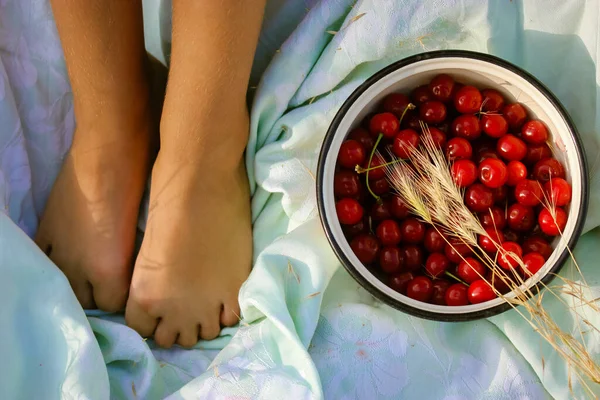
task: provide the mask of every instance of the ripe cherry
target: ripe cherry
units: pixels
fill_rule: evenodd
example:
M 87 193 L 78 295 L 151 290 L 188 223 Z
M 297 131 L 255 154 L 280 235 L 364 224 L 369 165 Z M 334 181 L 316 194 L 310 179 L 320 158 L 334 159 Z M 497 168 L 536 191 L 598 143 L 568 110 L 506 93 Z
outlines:
M 362 165 L 366 158 L 366 153 L 364 148 L 358 141 L 352 140 L 347 140 L 342 143 L 338 156 L 338 161 L 344 168 L 354 169 L 356 165 Z
M 523 270 L 526 275 L 532 275 L 538 272 L 542 268 L 545 263 L 545 259 L 540 253 L 533 252 L 526 254 L 523 258 L 523 263 L 524 265 Z
M 390 211 L 393 216 L 398 219 L 404 219 L 409 215 L 409 211 L 407 206 L 402 199 L 398 196 L 392 196 L 390 203 Z
M 409 158 L 410 155 L 419 144 L 420 142 L 419 136 L 417 132 L 412 129 L 404 129 L 397 134 L 394 139 L 393 144 L 392 150 L 395 155 L 400 158 L 404 159 Z
M 404 258 L 403 260 L 403 255 L 399 248 L 394 246 L 384 247 L 380 252 L 379 257 L 379 265 L 382 271 L 389 274 L 396 273 L 400 271 L 403 266 Z
M 461 283 L 457 283 L 452 285 L 446 290 L 445 297 L 445 301 L 446 305 L 451 306 L 463 306 L 469 304 L 468 299 L 468 287 Z
M 400 232 L 402 237 L 405 242 L 413 244 L 417 244 L 422 242 L 424 238 L 425 232 L 425 226 L 422 222 L 415 218 L 407 218 L 401 222 L 400 227 Z
M 383 201 L 375 202 L 372 207 L 370 211 L 370 215 L 372 220 L 376 222 L 382 221 L 391 218 L 391 205 L 390 201 L 384 200 Z
M 394 246 L 401 242 L 402 238 L 399 225 L 396 221 L 389 219 L 383 221 L 377 226 L 376 233 L 377 236 L 382 245 L 387 246 Z
M 538 222 L 541 229 L 544 234 L 551 236 L 557 236 L 563 232 L 567 222 L 568 215 L 563 209 L 559 207 L 555 207 L 552 212 L 546 208 L 542 209 L 539 214 L 538 218 Z
M 391 93 L 384 98 L 382 106 L 384 111 L 392 113 L 399 118 L 401 117 L 404 111 L 410 102 L 410 99 L 406 95 L 399 93 Z
M 351 131 L 348 137 L 348 139 L 354 140 L 360 143 L 363 147 L 365 151 L 365 154 L 369 154 L 374 146 L 375 140 L 366 129 L 360 127 Z
M 472 253 L 471 248 L 466 244 L 460 240 L 455 238 L 451 238 L 445 247 L 444 252 L 446 256 L 451 262 L 455 263 L 459 263 L 466 257 Z
M 528 145 L 527 153 L 523 162 L 528 165 L 532 165 L 544 159 L 552 157 L 552 152 L 549 146 L 545 143 L 540 145 Z
M 446 151 L 446 155 L 449 161 L 452 161 L 460 159 L 468 159 L 472 157 L 473 152 L 472 147 L 469 141 L 463 138 L 455 137 L 448 141 L 445 147 Z
M 447 290 L 451 285 L 449 281 L 442 279 L 437 279 L 432 282 L 433 288 L 433 292 L 430 301 L 432 304 L 441 305 L 446 305 L 445 297 Z
M 454 87 L 454 82 L 453 78 L 446 74 L 440 74 L 432 79 L 429 85 L 429 90 L 432 94 L 435 99 L 442 102 L 446 102 L 450 100 Z
M 369 174 L 368 178 L 370 181 L 374 181 L 379 180 L 385 178 L 385 168 L 380 166 L 385 165 L 385 160 L 379 155 L 374 155 L 371 161 Z M 364 163 L 365 166 L 368 163 Z
M 421 120 L 416 110 L 410 110 L 408 111 L 407 111 L 402 121 L 401 128 L 404 129 L 412 129 L 418 132 L 421 128 L 420 124 Z
M 470 257 L 467 257 L 459 263 L 457 270 L 458 276 L 467 283 L 471 283 L 479 279 L 482 279 L 485 275 L 485 268 L 482 263 L 475 259 Z
M 357 224 L 351 225 L 344 225 L 342 228 L 346 236 L 353 238 L 354 237 L 358 235 L 363 233 L 367 233 L 368 224 L 365 220 L 365 218 L 361 219 Z
M 484 89 L 481 93 L 483 98 L 482 105 L 482 111 L 489 112 L 500 111 L 504 105 L 504 99 L 502 95 L 496 90 L 492 89 Z
M 438 101 L 429 101 L 419 106 L 419 114 L 424 123 L 431 124 L 437 124 L 443 122 L 446 118 L 446 106 L 442 102 Z
M 546 125 L 542 121 L 536 120 L 530 120 L 524 124 L 521 130 L 521 136 L 524 141 L 531 144 L 535 144 L 539 145 L 544 143 L 548 140 L 549 136 L 548 131 Z
M 413 90 L 411 94 L 411 98 L 413 101 L 415 105 L 419 106 L 425 103 L 434 99 L 428 85 L 422 85 Z
M 561 178 L 553 178 L 544 184 L 544 188 L 547 198 L 551 205 L 556 206 L 564 206 L 570 203 L 572 195 L 572 190 L 571 186 L 565 179 Z
M 426 135 L 430 137 L 434 145 L 438 148 L 442 148 L 445 146 L 446 142 L 446 134 L 440 130 L 434 127 L 429 127 L 428 132 L 424 132 L 423 135 Z
M 510 269 L 515 268 L 518 266 L 522 256 L 522 248 L 516 243 L 507 241 L 501 244 L 501 248 L 498 253 L 498 257 L 497 261 L 500 266 L 505 269 Z
M 561 163 L 557 160 L 553 158 L 548 158 L 540 161 L 535 164 L 532 171 L 533 178 L 543 183 L 547 182 L 553 178 L 565 178 L 565 173 L 564 168 Z
M 432 281 L 428 278 L 424 276 L 416 276 L 413 280 L 409 282 L 407 288 L 406 295 L 412 299 L 424 302 L 428 302 L 433 294 L 433 286 Z
M 516 186 L 514 191 L 515 197 L 518 202 L 523 205 L 532 207 L 538 205 L 543 198 L 543 191 L 542 187 L 538 181 L 524 179 L 519 182 Z
M 425 233 L 424 240 L 424 246 L 427 251 L 431 253 L 436 253 L 443 252 L 446 246 L 446 241 L 442 235 L 433 227 L 428 227 Z
M 494 290 L 488 282 L 482 279 L 470 283 L 468 290 L 468 299 L 471 304 L 477 304 L 492 300 L 496 298 L 496 294 Z
M 376 114 L 370 119 L 369 129 L 372 135 L 375 136 L 382 134 L 387 138 L 391 138 L 395 136 L 399 129 L 399 122 L 395 115 L 388 112 Z
M 494 206 L 488 210 L 480 213 L 478 215 L 481 225 L 485 228 L 489 228 L 501 230 L 506 226 L 506 219 L 504 210 L 496 206 Z
M 401 273 L 395 274 L 390 277 L 388 281 L 388 286 L 394 290 L 402 294 L 406 294 L 406 290 L 409 282 L 413 280 L 415 276 L 412 272 L 403 272 Z
M 521 235 L 516 231 L 509 229 L 505 229 L 503 232 L 505 239 L 505 241 L 519 243 L 517 242 L 521 242 Z
M 527 118 L 527 112 L 523 106 L 519 103 L 511 103 L 513 104 L 508 104 L 503 107 L 502 112 L 507 121 L 511 130 L 519 130 L 525 122 Z
M 336 197 L 351 197 L 355 198 L 359 196 L 361 188 L 360 180 L 357 174 L 353 172 L 344 170 L 340 170 L 334 174 L 334 193 Z
M 502 115 L 498 114 L 486 114 L 481 117 L 481 122 L 482 128 L 484 133 L 493 138 L 499 138 L 507 134 L 508 130 L 508 124 L 506 120 Z
M 464 86 L 458 90 L 454 96 L 454 105 L 457 111 L 463 114 L 477 113 L 480 110 L 483 98 L 479 90 L 472 86 Z
M 382 178 L 382 179 L 377 180 L 370 183 L 370 187 L 373 192 L 378 195 L 383 195 L 390 192 L 390 187 L 389 183 L 386 178 Z
M 483 184 L 475 183 L 467 188 L 465 194 L 465 203 L 469 209 L 475 212 L 484 212 L 488 210 L 494 203 L 493 194 L 492 190 L 484 185 Z
M 499 139 L 497 143 L 497 151 L 500 156 L 509 161 L 517 160 L 516 161 L 522 160 L 526 156 L 527 152 L 527 147 L 525 143 L 520 139 L 513 135 L 507 134 Z
M 444 254 L 440 253 L 431 253 L 427 259 L 425 265 L 425 269 L 431 276 L 435 278 L 441 276 L 450 266 L 450 262 Z
M 512 230 L 520 232 L 527 232 L 532 230 L 536 222 L 535 214 L 532 208 L 519 203 L 515 203 L 510 206 L 507 212 L 508 216 L 508 225 Z
M 345 198 L 340 200 L 336 204 L 336 212 L 339 220 L 341 224 L 348 225 L 352 225 L 358 223 L 362 219 L 364 211 L 363 208 L 357 200 L 349 198 Z
M 495 253 L 500 245 L 504 242 L 504 235 L 499 231 L 493 228 L 486 228 L 486 235 L 480 235 L 478 242 L 480 247 L 485 251 L 491 253 Z
M 508 178 L 508 173 L 506 165 L 503 161 L 497 159 L 489 158 L 480 162 L 478 169 L 479 176 L 479 180 L 486 186 L 490 188 L 497 188 L 503 186 L 506 182 Z
M 523 253 L 526 254 L 534 252 L 542 255 L 545 260 L 549 258 L 553 251 L 552 247 L 546 240 L 539 236 L 532 236 L 524 241 L 522 245 Z
M 511 186 L 516 186 L 518 182 L 526 178 L 527 176 L 527 168 L 522 162 L 518 161 L 510 161 L 507 165 L 508 172 L 508 176 L 507 180 L 506 185 Z
M 414 245 L 405 245 L 400 248 L 403 254 L 404 258 L 404 266 L 406 270 L 412 271 L 416 271 L 420 269 L 423 264 L 424 258 L 424 253 L 422 249 L 418 246 Z
M 479 120 L 475 115 L 467 114 L 465 115 L 461 115 L 454 119 L 451 125 L 451 131 L 455 136 L 464 138 L 471 141 L 476 139 L 480 137 L 481 133 L 481 129 L 480 125 Z
M 350 245 L 354 253 L 361 263 L 366 264 L 364 265 L 370 264 L 376 260 L 379 249 L 379 244 L 377 240 L 373 235 L 367 234 L 363 234 L 356 237 L 351 241 Z
M 451 173 L 455 183 L 460 187 L 466 187 L 472 185 L 475 181 L 477 177 L 477 168 L 474 162 L 470 160 L 466 159 L 461 159 L 455 161 L 452 165 L 451 169 Z
M 496 188 L 492 190 L 493 194 L 493 198 L 494 204 L 504 205 L 507 199 L 508 195 L 508 191 L 506 187 L 507 186 L 501 186 L 503 187 Z

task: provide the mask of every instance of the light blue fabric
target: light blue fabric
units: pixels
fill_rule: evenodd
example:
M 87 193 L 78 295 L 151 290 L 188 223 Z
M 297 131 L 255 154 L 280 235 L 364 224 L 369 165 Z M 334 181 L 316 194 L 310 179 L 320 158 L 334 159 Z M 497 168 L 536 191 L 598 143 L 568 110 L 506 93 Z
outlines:
M 330 121 L 346 97 L 371 74 L 391 62 L 424 50 L 459 48 L 493 53 L 526 68 L 552 89 L 564 103 L 584 136 L 592 170 L 592 197 L 586 231 L 600 225 L 597 153 L 600 128 L 599 81 L 599 2 L 548 0 L 513 1 L 453 0 L 422 1 L 328 0 L 295 3 L 306 16 L 280 49 L 265 73 L 254 100 L 247 164 L 254 193 L 255 268 L 239 295 L 244 318 L 238 329 L 225 330 L 217 341 L 199 343 L 195 350 L 159 350 L 124 325 L 120 315 L 84 314 L 61 272 L 36 248 L 26 234 L 32 235 L 73 130 L 72 102 L 59 44 L 47 3 L 40 0 L 0 0 L 0 251 L 0 397 L 8 399 L 106 398 L 171 399 L 255 398 L 272 399 L 521 399 L 570 398 L 566 365 L 514 311 L 491 319 L 459 324 L 438 323 L 409 317 L 374 300 L 339 266 L 324 237 L 316 211 L 314 173 L 320 144 Z M 599 230 L 586 233 L 575 253 L 596 299 L 600 295 Z M 549 298 L 544 305 L 568 330 L 572 327 L 570 312 Z M 585 336 L 589 351 L 599 360 L 600 342 L 597 333 Z M 267 21 L 263 32 L 286 23 Z M 574 381 L 574 397 L 583 398 L 582 388 Z M 590 322 L 599 325 L 599 315 L 589 315 Z

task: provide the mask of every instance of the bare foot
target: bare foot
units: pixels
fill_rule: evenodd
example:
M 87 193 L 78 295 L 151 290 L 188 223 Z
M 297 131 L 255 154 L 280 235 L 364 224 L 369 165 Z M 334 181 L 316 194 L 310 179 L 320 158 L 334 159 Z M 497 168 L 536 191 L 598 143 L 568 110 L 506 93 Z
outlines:
M 125 306 L 131 277 L 137 216 L 147 174 L 150 155 L 149 147 L 150 139 L 149 122 L 137 123 L 130 121 L 114 123 L 115 121 L 95 124 L 89 128 L 78 126 L 73 144 L 52 190 L 36 236 L 36 242 L 66 275 L 80 303 L 87 309 L 97 308 L 111 312 L 122 310 Z
M 193 347 L 200 338 L 209 340 L 218 336 L 222 325 L 231 326 L 237 323 L 239 314 L 238 293 L 251 268 L 252 246 L 249 187 L 241 153 L 237 165 L 226 175 L 200 155 L 195 162 L 183 161 L 181 154 L 169 155 L 162 148 L 153 170 L 149 214 L 146 232 L 135 266 L 125 315 L 127 323 L 145 337 L 153 336 L 157 345 L 168 348 L 175 343 L 185 347 Z

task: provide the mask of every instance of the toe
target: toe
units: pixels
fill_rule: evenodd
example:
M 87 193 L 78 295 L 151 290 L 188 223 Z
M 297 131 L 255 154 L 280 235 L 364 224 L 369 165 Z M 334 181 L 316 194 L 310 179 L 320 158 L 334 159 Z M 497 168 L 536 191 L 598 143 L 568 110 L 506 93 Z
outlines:
M 134 300 L 130 298 L 127 304 L 125 314 L 125 319 L 128 326 L 138 332 L 142 337 L 146 338 L 152 336 L 156 329 L 158 322 L 157 318 L 151 316 L 144 311 Z
M 220 329 L 219 322 L 217 318 L 208 319 L 201 324 L 200 331 L 200 335 L 201 339 L 206 340 L 210 340 L 214 339 L 220 335 Z
M 240 310 L 237 301 L 236 301 L 231 304 L 224 304 L 221 313 L 220 318 L 220 322 L 222 326 L 227 326 L 227 327 L 236 325 L 240 320 Z
M 128 286 L 121 281 L 122 280 L 109 280 L 99 283 L 94 284 L 93 289 L 94 287 L 93 294 L 95 303 L 99 309 L 108 312 L 116 312 L 121 311 L 125 308 L 128 292 Z
M 94 300 L 92 287 L 90 283 L 84 280 L 78 281 L 72 281 L 71 279 L 70 283 L 74 293 L 83 308 L 87 310 L 96 309 L 96 305 Z
M 181 346 L 186 348 L 190 348 L 194 347 L 197 343 L 199 339 L 199 325 L 194 325 L 184 329 L 180 330 L 178 339 L 177 344 Z
M 154 334 L 154 340 L 156 344 L 160 347 L 165 348 L 171 348 L 178 338 L 178 333 L 174 325 L 169 324 L 168 321 L 160 320 Z

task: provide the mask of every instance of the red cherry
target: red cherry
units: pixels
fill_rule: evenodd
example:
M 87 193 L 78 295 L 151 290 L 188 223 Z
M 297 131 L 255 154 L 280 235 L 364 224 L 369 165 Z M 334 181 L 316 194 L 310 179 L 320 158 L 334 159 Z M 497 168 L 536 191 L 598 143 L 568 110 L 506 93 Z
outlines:
M 495 204 L 503 204 L 506 200 L 508 195 L 508 191 L 506 187 L 507 186 L 503 186 L 498 188 L 492 189 L 493 195 L 493 200 Z
M 401 242 L 401 235 L 400 228 L 397 222 L 391 219 L 382 221 L 378 226 L 376 230 L 376 234 L 380 241 L 384 246 L 394 246 Z
M 350 244 L 352 250 L 361 263 L 366 264 L 371 264 L 376 260 L 379 249 L 379 244 L 376 238 L 372 235 L 366 234 L 362 234 L 353 239 Z
M 468 287 L 461 283 L 457 283 L 450 286 L 446 291 L 445 297 L 445 301 L 446 305 L 451 306 L 461 306 L 468 305 Z
M 533 275 L 541 269 L 545 263 L 545 259 L 540 253 L 532 252 L 527 254 L 523 257 L 523 261 L 524 267 L 523 269 L 526 275 Z
M 434 227 L 431 227 L 426 230 L 424 238 L 424 246 L 429 253 L 434 253 L 443 252 L 446 246 L 446 242 L 444 238 Z
M 471 257 L 467 257 L 459 263 L 457 270 L 457 275 L 467 283 L 471 283 L 485 276 L 485 267 L 477 260 Z
M 440 74 L 432 79 L 432 80 L 429 84 L 429 90 L 432 94 L 435 99 L 442 102 L 446 102 L 450 100 L 454 87 L 454 82 L 453 78 L 448 75 L 444 74 Z
M 412 299 L 424 302 L 428 302 L 433 294 L 433 286 L 432 281 L 428 278 L 424 276 L 418 276 L 408 283 L 406 295 Z
M 390 203 L 390 209 L 391 213 L 395 218 L 399 219 L 403 219 L 407 217 L 409 213 L 409 211 L 407 206 L 399 196 L 393 196 Z
M 431 139 L 434 145 L 438 148 L 442 148 L 445 146 L 446 142 L 446 134 L 440 130 L 434 127 L 429 127 L 429 132 L 423 134 L 430 136 Z
M 378 155 L 374 155 L 371 161 L 369 174 L 368 178 L 370 181 L 374 181 L 382 179 L 385 177 L 385 168 L 380 166 L 386 163 L 382 156 Z M 365 165 L 366 167 L 366 162 Z
M 540 211 L 538 218 L 538 222 L 541 229 L 544 234 L 551 236 L 557 236 L 563 232 L 567 222 L 568 215 L 563 209 L 559 207 L 555 207 L 552 212 L 545 208 Z
M 526 155 L 527 151 L 527 147 L 525 143 L 520 139 L 513 135 L 507 134 L 499 139 L 497 143 L 497 151 L 500 156 L 507 160 L 511 161 L 515 160 L 518 161 L 523 159 Z
M 338 161 L 343 167 L 347 168 L 354 169 L 356 165 L 361 165 L 365 161 L 366 157 L 366 153 L 364 148 L 358 141 L 352 140 L 347 140 L 342 143 L 338 156 Z
M 513 230 L 508 229 L 503 232 L 505 239 L 505 241 L 512 242 L 520 242 L 521 238 L 520 234 Z
M 493 228 L 486 228 L 486 235 L 480 235 L 478 242 L 480 247 L 485 251 L 490 253 L 494 253 L 498 250 L 498 246 L 500 246 L 504 241 L 504 235 L 499 231 Z
M 482 184 L 477 183 L 470 186 L 466 189 L 465 196 L 465 203 L 469 209 L 475 212 L 484 212 L 488 210 L 493 205 L 494 201 L 493 197 L 493 193 L 491 189 Z
M 507 165 L 508 173 L 508 177 L 506 185 L 511 186 L 516 186 L 518 182 L 526 178 L 527 176 L 527 168 L 522 162 L 518 161 L 510 161 Z
M 467 159 L 471 158 L 473 152 L 472 147 L 469 141 L 463 138 L 456 137 L 449 140 L 446 145 L 446 154 L 447 158 L 451 161 L 461 159 Z
M 509 207 L 507 212 L 508 216 L 508 225 L 512 230 L 520 232 L 527 232 L 531 230 L 534 226 L 536 222 L 535 214 L 532 208 L 518 203 L 515 203 Z
M 497 263 L 504 269 L 510 269 L 514 268 L 518 266 L 522 256 L 522 248 L 516 243 L 507 241 L 502 244 L 500 251 L 499 249 Z
M 570 203 L 572 195 L 572 189 L 570 184 L 565 180 L 561 178 L 553 178 L 544 184 L 544 189 L 547 197 L 549 201 L 552 206 L 564 206 Z
M 354 237 L 362 233 L 366 233 L 367 231 L 368 225 L 365 220 L 364 218 L 356 224 L 352 225 L 346 225 L 342 227 L 344 232 L 347 237 Z
M 507 134 L 508 130 L 508 124 L 506 120 L 502 115 L 496 114 L 484 114 L 481 118 L 481 122 L 482 128 L 484 133 L 493 138 L 499 138 Z
M 360 180 L 357 174 L 353 172 L 344 170 L 340 170 L 334 174 L 334 193 L 336 197 L 357 197 L 360 193 L 361 187 Z
M 379 258 L 379 264 L 382 271 L 389 274 L 395 273 L 399 272 L 403 265 L 404 260 L 402 253 L 398 247 L 385 247 L 380 251 Z
M 508 104 L 503 107 L 502 112 L 507 121 L 511 130 L 519 130 L 525 122 L 527 118 L 527 112 L 523 106 L 519 103 L 515 103 L 511 104 Z
M 443 122 L 446 118 L 446 106 L 442 102 L 438 101 L 429 101 L 419 106 L 419 114 L 424 123 L 431 124 L 437 124 Z
M 451 131 L 455 136 L 464 138 L 468 140 L 474 140 L 480 137 L 481 133 L 481 129 L 479 119 L 474 115 L 466 114 L 468 115 L 461 115 L 454 119 L 451 125 Z
M 538 253 L 542 255 L 545 260 L 549 258 L 553 251 L 551 245 L 544 239 L 538 236 L 532 236 L 524 241 L 522 245 L 523 252 L 524 254 L 533 253 Z
M 464 86 L 458 90 L 454 96 L 454 105 L 457 111 L 463 114 L 475 113 L 479 111 L 481 107 L 482 101 L 482 96 L 478 89 L 472 86 Z
M 358 142 L 362 145 L 364 149 L 366 154 L 370 153 L 374 145 L 375 140 L 366 129 L 360 127 L 355 129 L 349 134 L 348 139 L 354 140 Z
M 400 227 L 400 232 L 402 237 L 405 242 L 415 244 L 421 243 L 423 241 L 425 233 L 425 226 L 422 222 L 415 218 L 407 218 L 401 222 Z
M 419 106 L 429 101 L 433 100 L 433 95 L 430 90 L 428 85 L 422 85 L 413 90 L 412 94 L 411 92 L 411 97 L 415 105 Z
M 508 178 L 508 173 L 506 165 L 501 160 L 489 158 L 480 163 L 478 168 L 479 176 L 479 180 L 486 186 L 490 188 L 497 188 L 503 186 L 506 182 Z
M 441 279 L 437 279 L 433 281 L 433 292 L 430 301 L 432 304 L 441 305 L 446 305 L 445 297 L 447 290 L 451 285 L 449 281 Z
M 392 275 L 389 279 L 388 283 L 389 287 L 398 292 L 402 294 L 406 294 L 406 290 L 409 282 L 413 280 L 415 276 L 412 272 L 403 272 L 398 274 Z
M 470 160 L 464 159 L 456 160 L 452 165 L 451 169 L 451 173 L 455 183 L 460 187 L 466 187 L 472 185 L 475 181 L 477 177 L 477 168 L 474 162 Z
M 527 151 L 525 159 L 523 160 L 525 164 L 530 165 L 534 164 L 544 159 L 552 157 L 552 152 L 549 146 L 546 143 L 538 145 L 529 145 Z
M 459 263 L 466 257 L 472 253 L 472 251 L 468 245 L 456 238 L 451 238 L 445 247 L 444 252 L 447 257 L 451 262 L 455 263 Z
M 411 129 L 417 131 L 421 130 L 421 120 L 416 110 L 410 110 L 406 112 L 405 116 L 402 121 L 401 127 L 404 129 Z
M 482 105 L 482 111 L 486 112 L 490 112 L 497 111 L 501 110 L 504 105 L 504 99 L 502 95 L 496 90 L 492 89 L 484 89 L 481 93 L 483 98 Z
M 553 178 L 565 178 L 565 173 L 564 168 L 561 163 L 557 160 L 553 158 L 547 158 L 536 163 L 534 167 L 532 172 L 533 178 L 543 183 L 547 182 Z
M 548 140 L 549 136 L 548 131 L 546 125 L 542 121 L 536 120 L 530 120 L 524 124 L 521 130 L 521 136 L 525 142 L 539 145 L 544 143 Z
M 400 248 L 403 254 L 404 258 L 404 266 L 407 270 L 412 271 L 416 271 L 420 269 L 423 264 L 424 254 L 423 250 L 419 247 L 415 245 L 405 245 Z
M 383 178 L 381 179 L 380 179 L 370 183 L 370 187 L 373 192 L 378 195 L 383 195 L 390 192 L 390 186 L 388 181 L 384 178 Z
M 431 253 L 427 259 L 425 265 L 425 269 L 431 276 L 435 278 L 443 274 L 450 266 L 450 262 L 444 254 L 440 253 Z
M 483 212 L 478 215 L 482 226 L 485 228 L 491 228 L 500 230 L 503 229 L 506 225 L 505 211 L 497 206 L 495 206 L 486 211 Z
M 391 113 L 387 112 L 374 115 L 370 120 L 369 129 L 372 135 L 375 136 L 382 134 L 387 138 L 392 138 L 398 132 L 399 128 L 399 122 L 395 115 Z
M 356 224 L 362 219 L 364 211 L 362 207 L 359 202 L 353 199 L 349 198 L 344 198 L 336 203 L 336 212 L 339 220 L 341 224 L 350 225 Z
M 380 201 L 382 202 L 377 202 L 372 206 L 370 214 L 372 220 L 377 222 L 392 218 L 391 217 L 391 203 L 388 201 Z
M 470 284 L 468 290 L 468 296 L 469 302 L 473 304 L 477 304 L 492 300 L 497 297 L 495 291 L 487 281 L 480 279 Z
M 518 202 L 523 205 L 532 207 L 538 205 L 543 198 L 543 191 L 542 187 L 538 181 L 524 179 L 519 182 L 516 186 L 514 191 L 515 197 Z
M 394 139 L 392 150 L 395 155 L 400 158 L 404 159 L 409 158 L 410 155 L 419 144 L 420 140 L 417 132 L 411 129 L 404 129 L 397 134 Z
M 384 111 L 392 113 L 399 118 L 401 117 L 404 111 L 410 102 L 410 99 L 406 95 L 399 93 L 391 93 L 384 98 L 382 106 Z

